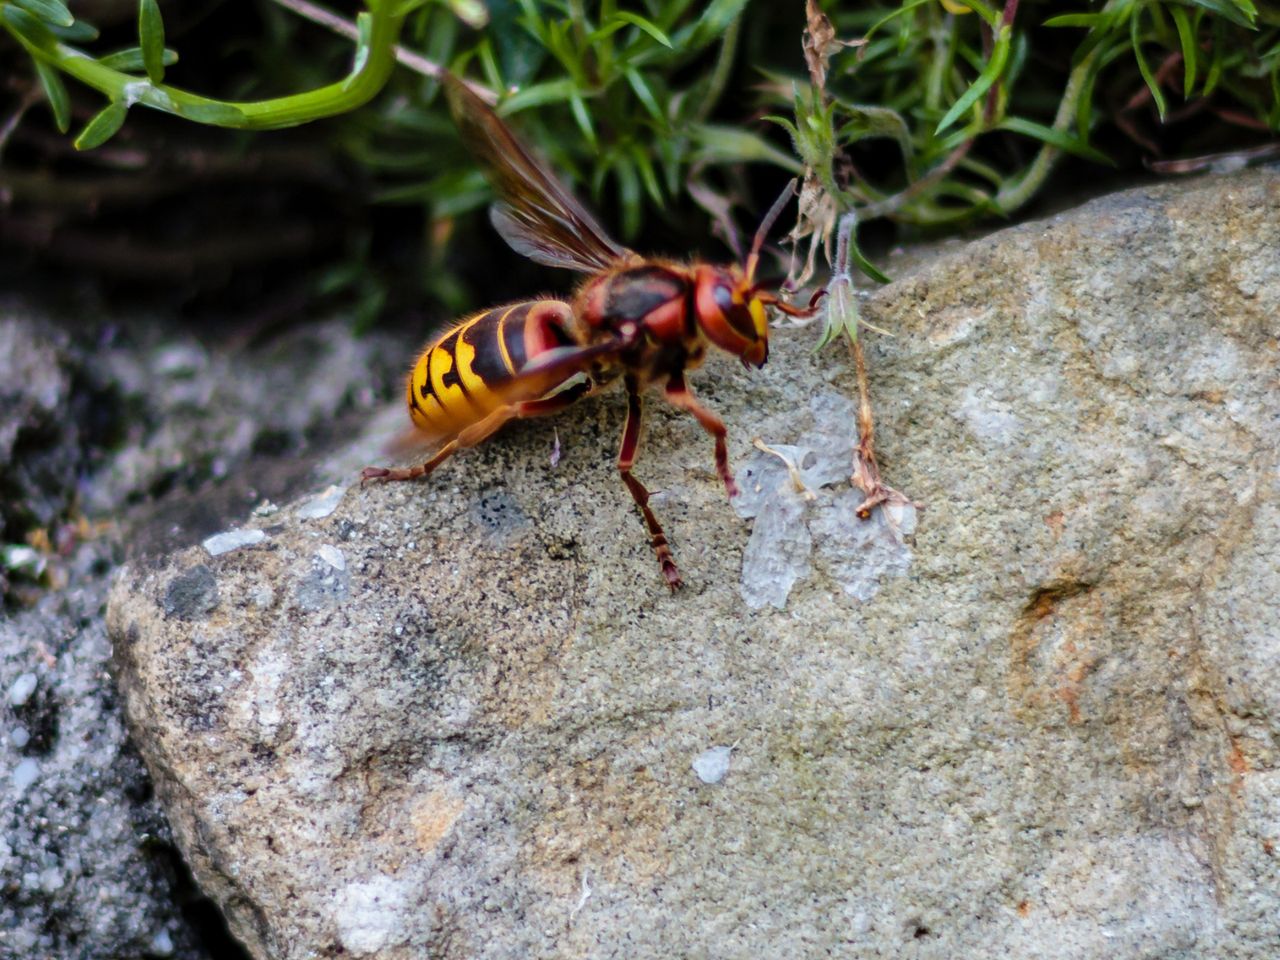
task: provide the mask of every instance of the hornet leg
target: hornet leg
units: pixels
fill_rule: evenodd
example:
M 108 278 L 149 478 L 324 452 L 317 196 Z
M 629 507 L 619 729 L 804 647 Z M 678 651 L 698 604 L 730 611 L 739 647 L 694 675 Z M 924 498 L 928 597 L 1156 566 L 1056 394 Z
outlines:
M 662 527 L 648 504 L 649 492 L 631 473 L 639 443 L 642 405 L 636 378 L 628 375 L 625 382 L 628 398 L 628 410 L 617 465 L 622 479 L 642 513 L 650 537 L 650 541 L 668 585 L 673 592 L 680 588 L 683 584 Z
M 550 397 L 508 405 L 499 408 L 477 423 L 466 428 L 445 444 L 426 462 L 405 468 L 365 467 L 361 474 L 361 481 L 375 479 L 387 481 L 406 481 L 425 477 L 460 449 L 471 447 L 483 442 L 509 420 L 530 418 L 554 413 L 567 407 L 588 392 L 590 385 L 582 382 Z
M 729 465 L 726 440 L 726 428 L 724 422 L 715 414 L 700 403 L 686 384 L 682 372 L 669 377 L 665 390 L 666 399 L 674 406 L 694 416 L 705 431 L 712 435 L 715 442 L 715 461 L 717 471 L 724 484 L 727 494 L 731 498 L 736 497 L 739 492 Z

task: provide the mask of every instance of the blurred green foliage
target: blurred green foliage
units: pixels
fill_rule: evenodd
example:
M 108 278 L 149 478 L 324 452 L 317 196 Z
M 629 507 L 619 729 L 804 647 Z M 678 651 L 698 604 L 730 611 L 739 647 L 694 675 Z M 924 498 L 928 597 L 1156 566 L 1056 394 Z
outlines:
M 0 34 L 23 48 L 59 130 L 78 129 L 74 143 L 83 150 L 110 142 L 143 106 L 209 125 L 247 129 L 282 127 L 338 115 L 327 129 L 332 144 L 355 164 L 368 197 L 380 205 L 425 209 L 428 229 L 420 274 L 428 291 L 453 306 L 464 297 L 442 259 L 459 217 L 486 204 L 489 189 L 461 146 L 443 109 L 433 72 L 445 66 L 489 88 L 515 127 L 631 241 L 657 219 L 685 227 L 704 210 L 727 232 L 734 205 L 746 208 L 745 223 L 764 205 L 743 170 L 774 168 L 770 189 L 788 173 L 805 183 L 793 241 L 810 240 L 807 267 L 822 248 L 830 255 L 838 223 L 845 223 L 851 264 L 877 274 L 857 247 L 857 224 L 880 218 L 918 227 L 949 227 L 989 215 L 1008 216 L 1040 193 L 1056 165 L 1068 155 L 1098 168 L 1174 160 L 1266 144 L 1280 127 L 1280 10 L 1254 0 L 1007 0 L 1001 7 L 981 0 L 904 0 L 894 3 L 831 2 L 809 5 L 720 0 L 373 0 L 335 15 L 350 35 L 306 47 L 311 62 L 295 53 L 300 24 L 315 11 L 305 0 L 262 0 L 259 36 L 234 41 L 249 50 L 256 70 L 238 73 L 235 99 L 199 94 L 165 81 L 183 48 L 166 49 L 166 4 L 140 0 L 132 48 L 94 54 L 95 29 L 57 0 L 0 0 Z M 343 257 L 323 274 L 322 290 L 356 292 L 368 317 L 382 307 L 389 278 L 376 268 L 376 243 L 354 228 Z M 82 124 L 72 118 L 86 86 L 99 100 Z M 293 83 L 308 85 L 301 93 L 250 99 Z M 348 74 L 337 82 L 320 82 L 335 65 Z M 409 69 L 392 70 L 398 53 Z

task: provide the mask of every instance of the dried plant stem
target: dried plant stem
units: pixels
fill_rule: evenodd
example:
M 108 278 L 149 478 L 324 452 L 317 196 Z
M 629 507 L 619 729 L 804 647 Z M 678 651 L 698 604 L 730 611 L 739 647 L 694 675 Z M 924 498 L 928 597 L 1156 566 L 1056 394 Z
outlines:
M 920 510 L 922 506 L 899 491 L 883 484 L 874 448 L 875 429 L 864 353 L 861 338 L 846 337 L 854 364 L 858 397 L 857 426 L 859 438 L 854 450 L 851 482 L 865 494 L 864 499 L 855 512 L 860 519 L 868 520 L 877 506 L 887 504 L 910 505 Z

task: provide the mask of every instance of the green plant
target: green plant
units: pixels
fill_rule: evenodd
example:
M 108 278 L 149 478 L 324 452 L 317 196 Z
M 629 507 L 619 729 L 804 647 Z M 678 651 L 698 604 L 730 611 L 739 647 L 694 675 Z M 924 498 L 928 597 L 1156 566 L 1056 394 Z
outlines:
M 73 44 L 95 40 L 98 32 L 88 23 L 76 20 L 61 0 L 5 0 L 0 3 L 0 24 L 30 54 L 59 129 L 66 133 L 70 124 L 69 97 L 61 75 L 65 74 L 105 95 L 109 102 L 90 120 L 75 139 L 78 150 L 101 146 L 123 126 L 129 108 L 139 105 L 205 124 L 244 129 L 272 129 L 291 126 L 355 110 L 380 91 L 395 64 L 394 48 L 404 17 L 404 7 L 418 5 L 402 0 L 367 0 L 368 9 L 357 17 L 358 36 L 353 68 L 345 79 L 305 93 L 261 101 L 231 102 L 206 97 L 163 83 L 165 68 L 175 62 L 178 55 L 164 46 L 164 28 L 157 0 L 139 0 L 138 46 L 96 58 Z
M 1001 7 L 978 0 L 915 0 L 879 5 L 833 5 L 832 21 L 810 0 L 806 49 L 809 83 L 774 77 L 773 102 L 790 107 L 791 115 L 772 118 L 786 129 L 806 167 L 816 217 L 801 231 L 828 245 L 838 216 L 854 211 L 861 222 L 882 217 L 922 227 L 960 224 L 985 215 L 1009 216 L 1036 196 L 1065 154 L 1105 167 L 1115 162 L 1097 143 L 1099 130 L 1118 131 L 1149 154 L 1159 154 L 1167 125 L 1193 117 L 1270 133 L 1280 129 L 1280 12 L 1247 0 L 1109 0 L 1064 13 L 1062 3 L 1008 0 Z M 890 141 L 899 161 L 870 165 L 860 162 L 870 141 Z M 1139 111 L 1153 106 L 1157 132 L 1140 131 Z

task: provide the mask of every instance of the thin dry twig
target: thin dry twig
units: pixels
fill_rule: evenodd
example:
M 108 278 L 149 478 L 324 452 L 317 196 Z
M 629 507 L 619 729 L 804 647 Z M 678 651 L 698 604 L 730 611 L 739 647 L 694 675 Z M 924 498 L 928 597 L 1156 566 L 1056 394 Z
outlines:
M 901 492 L 883 483 L 874 449 L 874 421 L 871 404 L 864 352 L 860 338 L 846 338 L 853 358 L 858 394 L 858 425 L 859 441 L 854 453 L 851 481 L 866 495 L 855 511 L 859 519 L 869 519 L 875 507 L 882 505 L 909 505 L 921 510 L 923 506 Z

